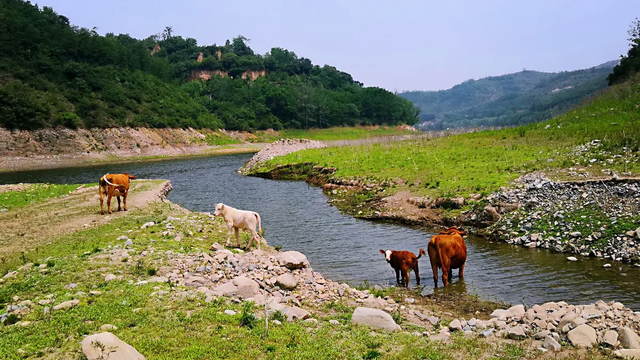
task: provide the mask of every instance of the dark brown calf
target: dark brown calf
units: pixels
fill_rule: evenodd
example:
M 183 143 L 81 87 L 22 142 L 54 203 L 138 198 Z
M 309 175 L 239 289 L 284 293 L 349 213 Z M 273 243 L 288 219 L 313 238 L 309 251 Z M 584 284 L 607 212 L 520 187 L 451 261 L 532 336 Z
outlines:
M 386 260 L 395 271 L 397 284 L 403 284 L 407 288 L 409 283 L 408 271 L 412 269 L 415 273 L 417 285 L 420 285 L 420 281 L 418 264 L 418 260 L 422 255 L 426 253 L 424 249 L 419 249 L 419 256 L 417 256 L 413 253 L 409 251 L 403 251 L 387 250 L 385 251 L 381 249 L 380 252 L 384 255 Z M 400 271 L 402 274 L 402 283 L 400 281 Z
M 124 211 L 127 211 L 127 197 L 130 185 L 130 180 L 137 177 L 127 173 L 122 174 L 107 174 L 100 178 L 99 185 L 99 189 L 101 212 L 104 216 L 103 199 L 106 194 L 107 198 L 107 209 L 109 214 L 112 214 L 110 205 L 112 196 L 116 196 L 118 203 L 118 211 L 122 210 L 121 209 L 120 195 L 123 197 Z
M 434 284 L 437 288 L 438 268 L 442 269 L 442 277 L 445 288 L 447 286 L 452 275 L 452 269 L 459 269 L 459 278 L 463 278 L 464 274 L 464 270 L 467 254 L 466 245 L 462 236 L 466 235 L 466 231 L 451 227 L 450 228 L 432 237 L 428 245 L 428 251 L 433 272 Z

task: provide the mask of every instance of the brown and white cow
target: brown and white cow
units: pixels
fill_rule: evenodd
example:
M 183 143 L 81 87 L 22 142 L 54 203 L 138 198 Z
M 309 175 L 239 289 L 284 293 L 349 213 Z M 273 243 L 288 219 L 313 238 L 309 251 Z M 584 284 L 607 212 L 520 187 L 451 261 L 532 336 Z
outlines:
M 230 206 L 220 203 L 215 204 L 215 211 L 213 215 L 223 217 L 228 229 L 227 240 L 224 246 L 229 246 L 232 231 L 235 231 L 235 234 L 238 246 L 240 242 L 239 237 L 239 229 L 242 229 L 250 231 L 252 236 L 248 243 L 246 249 L 249 249 L 253 241 L 257 241 L 258 249 L 261 249 L 261 238 L 256 231 L 257 226 L 259 229 L 259 234 L 262 235 L 261 220 L 260 215 L 256 212 L 236 209 Z
M 107 205 L 108 213 L 112 215 L 111 206 L 111 197 L 116 196 L 118 203 L 118 211 L 121 211 L 121 205 L 120 196 L 123 196 L 124 211 L 128 211 L 127 204 L 127 197 L 130 185 L 130 180 L 137 177 L 126 173 L 123 174 L 107 174 L 100 178 L 99 185 L 99 189 L 101 212 L 104 216 L 103 199 L 106 194 L 107 198 Z
M 442 269 L 442 277 L 445 288 L 448 285 L 452 275 L 452 269 L 459 269 L 459 278 L 462 279 L 464 275 L 464 269 L 467 256 L 467 249 L 463 237 L 467 233 L 464 231 L 455 227 L 451 227 L 439 234 L 432 237 L 428 245 L 428 252 L 433 273 L 434 284 L 437 288 L 438 268 Z
M 385 259 L 391 266 L 395 270 L 397 283 L 408 287 L 409 281 L 408 274 L 409 270 L 413 270 L 415 272 L 416 280 L 416 284 L 420 286 L 420 281 L 418 263 L 418 259 L 425 253 L 424 249 L 419 249 L 419 255 L 417 256 L 413 253 L 409 251 L 381 250 L 379 252 L 385 255 Z M 402 276 L 402 283 L 400 280 L 400 272 Z

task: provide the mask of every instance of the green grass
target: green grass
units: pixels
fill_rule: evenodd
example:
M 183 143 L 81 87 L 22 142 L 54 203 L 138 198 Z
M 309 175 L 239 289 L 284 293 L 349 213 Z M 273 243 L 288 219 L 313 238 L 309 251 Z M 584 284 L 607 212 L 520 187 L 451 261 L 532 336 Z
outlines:
M 553 172 L 573 166 L 583 167 L 596 175 L 601 175 L 600 169 L 608 168 L 620 173 L 639 173 L 638 151 L 640 147 L 640 109 L 640 75 L 631 81 L 611 88 L 605 93 L 585 105 L 549 121 L 521 127 L 450 136 L 441 138 L 374 144 L 337 148 L 311 149 L 276 158 L 265 164 L 263 170 L 282 164 L 308 162 L 337 168 L 336 176 L 381 179 L 403 179 L 413 193 L 443 196 L 493 192 L 524 173 L 540 170 Z M 600 156 L 604 160 L 611 159 L 612 163 L 601 161 L 591 164 L 592 153 L 579 156 L 573 155 L 575 146 L 589 142 L 595 139 L 602 140 L 601 150 L 608 153 Z M 614 159 L 613 155 L 623 155 Z
M 5 208 L 10 211 L 22 207 L 66 194 L 76 189 L 80 185 L 64 185 L 42 184 L 27 184 L 25 189 L 18 191 L 11 191 L 0 193 L 0 209 Z
M 300 130 L 293 129 L 280 131 L 281 137 L 284 138 L 299 138 L 324 141 L 339 140 L 351 140 L 375 137 L 383 136 L 416 134 L 415 132 L 400 130 L 394 127 L 334 127 L 336 128 L 322 129 Z
M 210 133 L 205 136 L 205 142 L 209 145 L 225 145 L 243 143 L 239 140 L 222 134 L 216 133 Z

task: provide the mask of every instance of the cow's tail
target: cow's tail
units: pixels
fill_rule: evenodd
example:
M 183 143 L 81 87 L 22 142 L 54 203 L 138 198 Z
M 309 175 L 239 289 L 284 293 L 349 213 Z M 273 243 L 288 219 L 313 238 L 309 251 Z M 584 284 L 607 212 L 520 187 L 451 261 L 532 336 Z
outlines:
M 261 221 L 260 215 L 258 213 L 254 213 L 258 221 L 259 230 L 258 232 L 260 236 L 262 236 L 262 232 Z
M 421 248 L 420 250 L 419 248 L 419 254 L 417 258 L 418 260 L 422 255 L 426 255 L 426 254 L 425 250 Z
M 106 175 L 102 177 L 101 176 L 99 183 L 99 193 L 100 193 L 102 189 L 106 189 L 107 185 L 106 179 Z

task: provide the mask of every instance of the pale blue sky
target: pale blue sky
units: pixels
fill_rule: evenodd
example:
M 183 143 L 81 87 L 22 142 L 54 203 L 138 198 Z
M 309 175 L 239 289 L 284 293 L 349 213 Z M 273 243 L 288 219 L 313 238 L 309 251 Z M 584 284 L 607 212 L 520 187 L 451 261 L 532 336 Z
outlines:
M 349 73 L 367 86 L 380 86 L 393 91 L 446 89 L 465 80 L 519 71 L 523 68 L 542 71 L 561 71 L 590 67 L 617 58 L 628 50 L 627 31 L 633 18 L 640 17 L 640 0 L 460 0 L 438 1 L 403 0 L 323 0 L 319 1 L 289 0 L 235 0 L 217 1 L 195 0 L 121 0 L 99 1 L 77 0 L 36 0 L 37 5 L 53 7 L 57 12 L 70 18 L 73 24 L 87 28 L 97 27 L 99 33 L 127 33 L 137 38 L 160 32 L 165 26 L 172 26 L 176 35 L 195 38 L 200 45 L 219 44 L 240 34 L 250 39 L 250 46 L 261 55 L 273 47 L 285 48 L 320 65 L 329 64 Z

